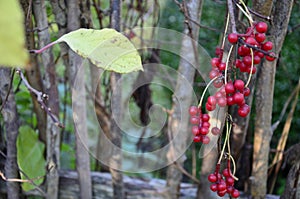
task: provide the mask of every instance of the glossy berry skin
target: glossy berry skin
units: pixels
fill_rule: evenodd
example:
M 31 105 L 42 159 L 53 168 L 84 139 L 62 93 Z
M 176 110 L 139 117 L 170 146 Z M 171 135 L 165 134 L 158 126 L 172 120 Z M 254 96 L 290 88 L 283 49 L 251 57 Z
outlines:
M 202 143 L 204 144 L 208 144 L 210 142 L 210 138 L 208 136 L 204 135 L 202 138 Z
M 245 82 L 244 84 L 243 80 L 240 80 L 238 79 L 234 81 L 234 85 L 235 89 L 240 90 L 238 91 L 243 91 L 244 90 Z
M 193 141 L 197 143 L 197 142 L 201 142 L 202 141 L 201 136 L 195 136 L 193 140 Z
M 194 116 L 190 117 L 190 123 L 194 125 L 198 125 L 200 120 L 199 119 L 197 116 Z
M 189 113 L 192 117 L 193 116 L 197 115 L 199 110 L 198 107 L 194 106 L 191 106 L 189 109 Z
M 267 36 L 263 33 L 256 33 L 255 36 L 256 41 L 259 43 L 261 43 L 265 41 L 266 37 Z
M 234 86 L 232 82 L 228 82 L 225 86 L 225 90 L 226 94 L 232 94 L 236 91 L 235 90 Z
M 249 88 L 247 87 L 245 87 L 243 91 L 244 96 L 249 96 L 251 92 Z
M 239 116 L 244 117 L 246 117 L 250 111 L 250 109 L 249 105 L 245 104 L 243 105 L 238 108 L 238 112 Z
M 238 39 L 238 35 L 235 33 L 230 33 L 228 36 L 228 41 L 232 44 L 233 44 L 237 43 Z
M 220 63 L 219 58 L 215 57 L 216 58 L 212 58 L 211 63 L 212 67 L 218 67 Z
M 236 105 L 237 103 L 239 105 L 243 103 L 244 99 L 244 95 L 241 93 L 238 92 L 233 95 L 233 99 Z
M 273 43 L 270 41 L 265 42 L 262 46 L 262 49 L 266 51 L 272 50 L 273 46 Z
M 218 184 L 211 184 L 210 187 L 211 191 L 216 192 L 218 190 L 217 185 Z
M 213 135 L 219 135 L 220 133 L 220 129 L 217 127 L 213 127 L 211 131 Z
M 193 126 L 192 129 L 192 134 L 195 136 L 199 135 L 200 131 L 198 127 L 199 126 Z
M 274 61 L 276 59 L 275 56 L 275 52 L 274 54 L 273 52 L 269 54 L 272 56 L 267 55 L 266 58 L 266 60 L 270 61 Z
M 209 96 L 207 100 L 207 104 L 208 102 L 211 106 L 215 106 L 217 103 L 217 101 L 215 97 L 213 96 Z
M 268 25 L 264 22 L 261 22 L 257 23 L 255 27 L 257 32 L 261 33 L 265 33 L 267 31 L 268 27 Z
M 234 198 L 238 198 L 240 196 L 240 192 L 236 189 L 235 189 L 231 192 L 231 196 Z

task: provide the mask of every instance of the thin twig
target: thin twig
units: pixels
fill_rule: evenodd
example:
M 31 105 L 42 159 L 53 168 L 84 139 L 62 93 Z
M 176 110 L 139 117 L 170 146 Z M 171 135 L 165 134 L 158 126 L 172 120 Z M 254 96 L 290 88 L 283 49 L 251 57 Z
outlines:
M 245 46 L 253 49 L 254 50 L 261 52 L 265 55 L 276 58 L 279 58 L 276 56 L 274 56 L 274 54 L 270 52 L 265 51 L 260 48 L 259 48 L 256 46 L 251 45 L 247 43 L 241 38 L 238 39 L 239 43 L 243 44 L 241 45 L 245 45 Z
M 228 7 L 228 11 L 231 24 L 232 31 L 233 33 L 237 33 L 235 20 L 234 9 L 233 5 L 232 0 L 228 0 L 227 3 Z
M 22 81 L 26 87 L 31 93 L 35 94 L 36 98 L 38 102 L 41 106 L 42 109 L 46 111 L 46 112 L 50 117 L 56 126 L 61 127 L 59 128 L 64 128 L 63 124 L 58 121 L 58 120 L 53 113 L 52 114 L 51 108 L 47 107 L 44 101 L 44 100 L 48 99 L 48 95 L 40 91 L 38 91 L 31 86 L 20 69 L 16 69 L 16 73 L 19 75 L 22 80 Z

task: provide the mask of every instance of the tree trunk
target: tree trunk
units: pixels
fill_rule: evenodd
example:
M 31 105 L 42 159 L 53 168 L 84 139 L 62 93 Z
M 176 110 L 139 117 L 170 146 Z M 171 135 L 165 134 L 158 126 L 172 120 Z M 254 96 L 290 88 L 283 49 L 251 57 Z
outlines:
M 90 158 L 88 150 L 88 138 L 87 127 L 86 94 L 84 77 L 84 73 L 85 69 L 79 67 L 85 67 L 82 58 L 76 54 L 70 49 L 69 52 L 69 74 L 70 82 L 72 90 L 72 97 L 73 115 L 75 123 L 75 135 L 76 157 L 76 168 L 78 175 L 80 194 L 80 199 L 92 199 L 92 189 L 90 171 Z M 79 0 L 69 0 L 68 3 L 68 30 L 73 31 L 81 27 L 80 23 L 80 19 Z M 82 73 L 77 75 L 78 70 Z
M 18 123 L 18 117 L 14 95 L 12 88 L 9 88 L 11 83 L 12 83 L 11 78 L 11 68 L 0 68 L 0 96 L 3 108 L 1 113 L 2 113 L 4 121 L 6 137 L 6 148 L 7 150 L 6 155 L 5 170 L 5 174 L 6 178 L 13 178 L 18 179 L 19 177 L 18 173 L 17 156 L 16 142 L 17 140 L 19 124 Z M 18 199 L 21 197 L 19 196 L 20 190 L 20 186 L 18 182 L 6 182 L 7 194 L 8 199 Z M 8 96 L 7 100 L 6 98 L 7 94 Z
M 182 178 L 182 172 L 177 167 L 178 164 L 182 168 L 185 160 L 185 154 L 177 160 L 174 159 L 186 149 L 187 141 L 186 131 L 189 127 L 189 118 L 188 109 L 192 102 L 193 91 L 191 87 L 194 81 L 195 69 L 199 62 L 197 55 L 198 44 L 197 44 L 199 32 L 199 26 L 195 25 L 194 23 L 188 22 L 189 24 L 185 28 L 184 33 L 188 35 L 182 39 L 181 55 L 181 59 L 179 64 L 178 73 L 182 76 L 178 76 L 177 83 L 173 96 L 174 96 L 172 108 L 172 113 L 169 117 L 168 126 L 168 133 L 170 140 L 170 148 L 167 154 L 168 162 L 172 162 L 176 161 L 176 163 L 170 165 L 167 170 L 167 185 L 168 191 L 167 193 L 169 198 L 179 198 L 180 183 Z M 203 0 L 189 0 L 186 4 L 186 13 L 193 21 L 199 21 L 201 15 Z M 175 139 L 176 135 L 180 137 Z M 187 80 L 190 84 L 186 84 Z
M 34 54 L 30 54 L 30 68 L 26 69 L 26 76 L 30 85 L 35 89 L 39 91 L 44 91 L 43 86 L 43 84 L 41 78 L 41 74 L 37 59 L 37 56 Z M 31 8 L 28 1 L 26 0 L 21 0 L 20 2 L 22 6 L 24 14 L 24 18 L 26 19 L 24 26 L 25 26 L 26 33 L 26 37 L 27 49 L 31 50 L 35 48 L 35 42 L 33 28 L 33 24 L 32 17 Z M 37 126 L 39 133 L 39 139 L 46 144 L 46 131 L 47 121 L 46 112 L 42 109 L 41 108 L 39 103 L 37 102 L 35 94 L 31 94 L 32 100 L 34 107 L 34 111 L 36 115 L 37 121 Z M 29 11 L 29 15 L 28 17 L 28 13 Z
M 112 155 L 109 161 L 110 172 L 112 176 L 113 192 L 113 198 L 117 199 L 121 199 L 125 197 L 124 193 L 123 176 L 121 171 L 122 165 L 122 159 L 121 155 L 114 151 L 115 148 L 122 148 L 122 133 L 116 121 L 121 121 L 123 109 L 122 106 L 122 88 L 116 86 L 118 82 L 121 78 L 121 75 L 116 73 L 112 72 L 110 82 L 113 94 L 111 104 L 112 102 L 112 107 L 114 114 L 112 117 L 111 122 L 110 130 L 111 136 L 111 140 L 115 147 L 113 148 Z M 121 12 L 121 0 L 110 0 L 111 13 L 110 20 L 111 28 L 113 28 L 120 32 Z
M 47 140 L 46 146 L 47 152 L 47 166 L 48 172 L 46 178 L 46 182 L 47 198 L 57 198 L 58 194 L 58 189 L 59 181 L 58 170 L 60 166 L 59 162 L 60 158 L 60 144 L 59 127 L 55 124 L 50 116 L 47 116 L 46 140 Z M 45 71 L 43 83 L 45 91 L 49 96 L 48 105 L 52 112 L 54 117 L 59 118 L 59 100 L 54 63 L 52 48 L 49 48 L 41 54 L 42 61 Z M 48 23 L 46 9 L 45 0 L 39 1 L 33 1 L 33 9 L 34 17 L 38 30 L 38 42 L 40 48 L 50 43 L 50 35 L 48 29 Z
M 270 147 L 270 142 L 272 135 L 271 126 L 274 85 L 277 60 L 272 62 L 266 61 L 261 65 L 261 69 L 258 71 L 257 78 L 256 101 L 256 120 L 255 125 L 254 146 L 251 185 L 251 193 L 254 199 L 264 199 L 267 191 L 267 180 L 268 162 Z M 270 40 L 273 42 L 274 50 L 277 56 L 280 53 L 284 39 L 286 34 L 291 11 L 293 3 L 293 0 L 282 1 L 278 0 L 274 3 L 275 7 L 273 17 L 273 23 L 270 27 L 270 31 L 269 32 L 271 36 Z

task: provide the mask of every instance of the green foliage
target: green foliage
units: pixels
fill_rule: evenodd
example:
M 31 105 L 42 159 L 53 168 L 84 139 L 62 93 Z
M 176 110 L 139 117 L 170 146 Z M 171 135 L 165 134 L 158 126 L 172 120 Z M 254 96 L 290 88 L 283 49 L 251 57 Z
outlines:
M 143 70 L 142 66 L 141 59 L 137 51 L 133 45 L 125 36 L 113 29 L 104 29 L 100 30 L 86 29 L 79 29 L 64 35 L 57 40 L 56 43 L 62 42 L 66 42 L 72 50 L 81 56 L 89 60 L 98 67 L 108 70 L 120 73 L 127 73 L 140 70 Z
M 21 8 L 17 0 L 10 0 L 8 1 L 0 1 L 0 44 L 1 42 L 0 49 L 0 65 L 3 65 L 13 67 L 24 67 L 28 64 L 29 58 L 27 50 L 25 48 L 25 34 L 23 26 L 24 22 L 23 15 Z
M 40 185 L 44 181 L 44 177 L 46 173 L 45 166 L 45 160 L 43 155 L 45 147 L 43 143 L 38 140 L 38 135 L 31 127 L 27 126 L 21 126 L 19 129 L 19 134 L 17 140 L 17 160 L 19 168 L 24 172 L 20 172 L 21 179 L 25 180 L 32 179 L 35 185 Z M 26 182 L 21 184 L 24 191 L 28 191 L 34 189 L 35 187 L 33 184 Z M 26 176 L 23 176 L 25 172 Z

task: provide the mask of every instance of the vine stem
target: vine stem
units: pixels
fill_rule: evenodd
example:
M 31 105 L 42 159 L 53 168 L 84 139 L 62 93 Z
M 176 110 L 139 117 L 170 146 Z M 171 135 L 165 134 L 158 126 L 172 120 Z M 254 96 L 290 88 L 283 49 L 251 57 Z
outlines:
M 229 50 L 226 62 L 225 71 L 225 75 L 224 80 L 225 78 L 224 82 L 225 80 L 225 86 L 227 83 L 227 75 L 228 67 L 230 56 L 234 47 L 234 46 L 233 44 L 230 48 L 230 50 Z
M 239 179 L 235 176 L 236 168 L 236 164 L 234 159 L 228 152 L 228 155 L 230 159 L 232 161 L 233 169 L 232 176 L 236 181 Z
M 253 20 L 249 11 L 247 7 L 243 1 L 241 0 L 240 3 L 245 7 L 245 11 L 239 4 L 236 4 L 236 5 L 243 13 L 248 19 L 252 27 L 254 21 Z
M 253 51 L 250 47 L 251 59 L 252 59 L 251 62 L 251 67 L 249 76 L 246 84 L 245 87 L 249 87 L 248 86 L 250 82 L 252 77 L 252 73 L 254 65 L 254 56 Z
M 53 45 L 58 43 L 59 42 L 55 41 L 53 42 L 52 42 L 48 44 L 40 49 L 36 50 L 29 50 L 30 54 L 31 53 L 39 54 L 43 52 L 49 48 L 53 46 Z
M 229 123 L 227 119 L 226 124 L 226 134 L 222 150 L 218 161 L 218 164 L 221 164 L 222 157 L 223 157 L 227 141 L 228 141 L 229 135 L 230 134 L 229 127 Z
M 208 88 L 216 79 L 220 77 L 221 76 L 217 76 L 215 77 L 209 82 L 204 90 L 199 103 L 198 106 L 199 109 L 202 105 L 203 100 L 206 92 Z
M 223 36 L 222 44 L 221 49 L 224 49 L 226 38 L 226 34 L 228 29 L 229 23 L 229 19 L 230 17 L 228 12 L 227 17 L 226 24 Z

